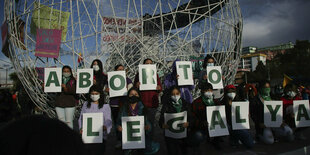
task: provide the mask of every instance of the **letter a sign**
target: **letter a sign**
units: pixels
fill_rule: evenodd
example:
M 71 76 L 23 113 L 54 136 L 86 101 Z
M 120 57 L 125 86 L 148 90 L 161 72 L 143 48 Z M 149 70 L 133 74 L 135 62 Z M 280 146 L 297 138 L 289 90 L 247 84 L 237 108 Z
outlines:
M 293 106 L 295 117 L 295 121 L 296 127 L 306 127 L 310 126 L 310 121 L 309 104 L 309 100 L 295 100 L 293 104 Z
M 208 66 L 207 68 L 208 82 L 212 84 L 214 90 L 215 89 L 221 89 L 223 88 L 222 75 L 221 66 Z
M 44 92 L 61 92 L 62 73 L 62 69 L 60 68 L 45 68 L 44 71 Z
M 108 83 L 110 91 L 109 92 L 110 97 L 125 96 L 127 95 L 127 88 L 126 75 L 125 71 L 114 71 L 112 72 L 108 72 Z
M 148 64 L 146 65 L 139 65 L 139 74 L 140 90 L 156 90 L 157 84 L 157 74 L 156 65 L 154 64 Z
M 207 109 L 207 119 L 209 126 L 208 124 L 209 136 L 212 137 L 221 136 L 225 135 L 229 135 L 226 119 L 225 106 L 207 106 L 206 111 Z
M 103 113 L 83 113 L 83 131 L 82 136 L 84 143 L 102 143 L 103 135 L 103 117 Z
M 177 73 L 179 76 L 178 80 L 178 84 L 179 86 L 186 85 L 193 85 L 194 83 L 192 69 L 192 62 L 190 61 L 176 61 L 176 69 Z
M 170 127 L 167 129 L 165 129 L 165 136 L 168 137 L 177 138 L 175 139 L 185 138 L 187 133 L 187 129 L 183 127 L 183 125 L 186 121 L 187 123 L 187 113 L 185 110 L 184 112 L 176 113 L 171 113 L 173 114 L 168 113 L 164 113 L 165 120 L 165 124 L 166 124 Z
M 122 148 L 125 149 L 138 149 L 145 148 L 145 140 L 144 121 L 144 116 L 131 116 L 127 117 L 122 117 L 122 130 L 123 128 L 122 135 Z
M 89 92 L 89 88 L 93 85 L 93 69 L 77 69 L 77 81 L 78 79 L 76 93 L 87 93 Z

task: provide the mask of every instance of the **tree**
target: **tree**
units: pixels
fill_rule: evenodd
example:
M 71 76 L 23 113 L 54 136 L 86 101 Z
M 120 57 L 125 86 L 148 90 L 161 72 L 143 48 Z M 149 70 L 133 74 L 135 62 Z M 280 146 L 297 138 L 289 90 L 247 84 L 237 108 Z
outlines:
M 261 60 L 260 62 L 259 60 L 257 67 L 256 65 L 256 70 L 252 72 L 249 72 L 247 76 L 248 76 L 248 82 L 252 83 L 255 82 L 259 82 L 265 80 L 269 79 L 268 78 L 268 71 L 266 67 Z
M 293 49 L 291 49 L 287 50 L 284 54 L 278 54 L 270 63 L 270 68 L 271 76 L 272 78 L 276 78 L 283 77 L 283 73 L 293 77 L 300 78 L 309 78 L 310 76 L 310 67 L 309 63 L 310 57 L 310 43 L 308 40 L 302 41 L 297 40 L 295 45 Z

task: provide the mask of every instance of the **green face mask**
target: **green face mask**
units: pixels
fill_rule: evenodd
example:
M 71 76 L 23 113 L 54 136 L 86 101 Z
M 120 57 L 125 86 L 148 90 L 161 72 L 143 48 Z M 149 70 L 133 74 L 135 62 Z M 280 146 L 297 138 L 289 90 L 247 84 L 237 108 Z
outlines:
M 261 93 L 262 98 L 266 100 L 270 100 L 270 96 L 271 88 L 262 88 L 260 93 Z

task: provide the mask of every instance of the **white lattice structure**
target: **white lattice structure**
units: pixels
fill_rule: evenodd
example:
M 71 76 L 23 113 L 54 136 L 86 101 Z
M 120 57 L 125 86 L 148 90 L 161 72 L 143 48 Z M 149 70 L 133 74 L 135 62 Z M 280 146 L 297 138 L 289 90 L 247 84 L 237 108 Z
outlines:
M 167 64 L 177 58 L 183 60 L 190 60 L 190 56 L 200 57 L 209 54 L 214 56 L 222 67 L 225 78 L 225 83 L 232 83 L 237 69 L 240 55 L 242 24 L 242 20 L 238 0 L 117 0 L 20 0 L 16 2 L 15 0 L 5 0 L 5 17 L 8 22 L 10 38 L 9 54 L 20 79 L 34 102 L 51 116 L 55 115 L 51 107 L 51 103 L 53 99 L 52 94 L 47 94 L 42 91 L 42 83 L 37 78 L 37 74 L 34 68 L 37 67 L 61 66 L 67 64 L 76 70 L 78 54 L 81 53 L 84 59 L 86 67 L 89 67 L 92 60 L 98 58 L 102 60 L 106 71 L 113 70 L 114 66 L 118 64 L 124 64 L 129 70 L 128 75 L 132 78 L 137 71 L 138 64 L 142 62 L 145 58 L 151 58 L 158 66 L 160 73 L 167 73 L 170 69 Z M 60 28 L 67 28 L 65 37 L 62 38 L 60 54 L 58 59 L 39 58 L 34 56 L 36 41 L 36 36 L 32 33 L 33 15 L 35 11 L 37 14 L 36 19 L 38 28 L 44 25 L 51 29 Z M 21 19 L 24 23 L 24 44 L 19 40 L 20 34 L 17 30 Z M 69 13 L 68 21 L 62 26 L 62 19 L 65 12 Z M 45 7 L 49 7 L 50 15 L 40 13 Z M 62 10 L 58 14 L 56 10 Z

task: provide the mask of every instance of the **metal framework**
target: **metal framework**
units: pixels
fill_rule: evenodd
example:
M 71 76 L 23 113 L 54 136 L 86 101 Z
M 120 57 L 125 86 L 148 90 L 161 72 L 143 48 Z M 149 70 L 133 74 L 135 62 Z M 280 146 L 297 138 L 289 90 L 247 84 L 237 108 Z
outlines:
M 123 0 L 21 0 L 17 1 L 13 0 L 5 0 L 5 18 L 8 22 L 10 38 L 8 43 L 10 43 L 9 50 L 11 60 L 18 75 L 31 98 L 41 109 L 48 113 L 52 117 L 56 116 L 53 110 L 53 94 L 44 93 L 42 87 L 42 81 L 38 80 L 35 67 L 44 67 L 70 65 L 74 70 L 78 68 L 77 59 L 80 52 L 85 62 L 85 67 L 89 67 L 92 60 L 99 57 L 104 63 L 104 67 L 106 71 L 111 71 L 118 64 L 124 64 L 128 70 L 128 76 L 133 78 L 137 70 L 138 64 L 142 62 L 145 58 L 151 58 L 157 65 L 159 70 L 163 75 L 171 70 L 169 63 L 177 58 L 181 60 L 190 60 L 191 56 L 199 57 L 207 54 L 211 54 L 217 59 L 217 63 L 222 66 L 223 74 L 225 78 L 225 84 L 232 83 L 237 69 L 240 57 L 240 53 L 242 25 L 242 20 L 240 8 L 237 0 Z M 70 16 L 66 25 L 67 30 L 66 37 L 61 43 L 60 57 L 57 59 L 34 57 L 35 50 L 36 38 L 31 32 L 33 21 L 32 15 L 36 10 L 38 13 L 38 19 L 39 23 L 36 27 L 40 28 L 40 20 L 46 21 L 51 29 L 55 28 L 55 23 L 58 28 L 61 24 L 62 13 L 69 12 Z M 50 16 L 40 16 L 40 11 L 46 6 L 50 8 Z M 18 30 L 20 26 L 20 20 L 24 21 L 24 27 L 25 33 L 21 34 Z M 55 10 L 60 10 L 60 13 L 56 14 L 59 17 L 54 17 Z M 24 35 L 24 42 L 19 39 L 21 35 Z

